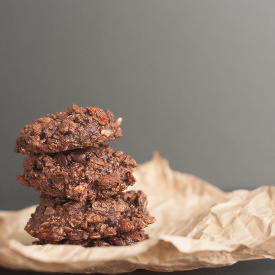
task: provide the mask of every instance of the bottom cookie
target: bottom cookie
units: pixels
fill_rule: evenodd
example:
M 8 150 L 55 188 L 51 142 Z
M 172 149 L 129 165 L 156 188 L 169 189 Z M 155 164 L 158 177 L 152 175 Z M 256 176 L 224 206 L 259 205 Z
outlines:
M 88 240 L 79 240 L 77 241 L 73 240 L 51 241 L 44 240 L 34 241 L 33 244 L 41 245 L 48 244 L 59 244 L 57 245 L 64 244 L 77 245 L 85 247 L 97 247 L 118 246 L 129 246 L 142 241 L 149 239 L 149 236 L 142 230 L 138 231 L 134 231 L 121 234 L 116 236 L 105 238 L 96 239 Z
M 155 220 L 146 209 L 147 201 L 146 195 L 141 191 L 129 191 L 120 193 L 113 197 L 106 199 L 98 199 L 94 201 L 79 202 L 71 200 L 57 198 L 42 194 L 40 204 L 32 215 L 25 228 L 30 235 L 39 239 L 46 240 L 52 242 L 58 242 L 64 240 L 79 241 L 112 237 L 129 232 L 137 232 L 145 228 L 150 224 L 152 224 Z

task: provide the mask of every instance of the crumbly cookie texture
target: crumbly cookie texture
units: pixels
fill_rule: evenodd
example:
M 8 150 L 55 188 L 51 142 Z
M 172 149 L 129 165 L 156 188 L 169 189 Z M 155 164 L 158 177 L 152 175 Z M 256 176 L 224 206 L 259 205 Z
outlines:
M 40 240 L 53 242 L 66 240 L 75 241 L 82 241 L 99 239 L 113 237 L 118 237 L 122 234 L 137 231 L 146 227 L 155 221 L 146 209 L 147 203 L 146 195 L 141 191 L 129 191 L 120 193 L 111 198 L 103 199 L 97 199 L 93 202 L 88 201 L 84 202 L 79 202 L 71 200 L 56 198 L 42 194 L 40 204 L 36 209 L 35 213 L 31 217 L 26 226 L 25 229 L 30 235 Z M 118 245 L 120 238 L 113 239 L 113 243 L 117 240 Z
M 143 191 L 133 191 L 123 192 L 136 181 L 133 172 L 136 163 L 134 159 L 120 151 L 114 151 L 110 146 L 102 143 L 113 140 L 122 136 L 121 126 L 122 118 L 115 119 L 111 111 L 93 107 L 82 108 L 75 104 L 63 111 L 36 120 L 22 128 L 14 148 L 15 152 L 29 155 L 23 161 L 24 175 L 17 175 L 17 180 L 24 186 L 32 187 L 41 193 L 39 204 L 24 229 L 32 236 L 39 239 L 33 244 L 69 244 L 87 247 L 118 246 L 127 246 L 147 239 L 150 237 L 142 230 L 155 221 L 146 209 L 147 199 Z
M 115 151 L 108 145 L 95 145 L 94 147 L 90 147 L 83 149 L 78 149 L 55 154 L 42 154 L 30 155 L 25 158 L 23 162 L 24 172 L 24 176 L 17 176 L 18 181 L 25 186 L 31 186 L 41 193 L 47 194 L 52 196 L 71 199 L 79 201 L 94 200 L 98 197 L 102 198 L 109 197 L 124 190 L 129 186 L 135 184 L 135 179 L 132 173 L 136 163 L 134 159 L 126 155 L 121 151 Z
M 113 114 L 108 110 L 104 110 L 94 107 L 83 108 L 73 104 L 72 106 L 63 111 L 40 118 L 25 126 L 21 129 L 19 138 L 17 140 L 14 148 L 15 152 L 25 154 L 48 153 L 54 153 L 81 148 L 89 147 L 98 144 L 113 140 L 122 136 L 122 132 L 120 126 L 122 121 L 121 117 L 115 120 Z
M 150 238 L 149 237 L 143 230 L 138 230 L 140 231 L 133 231 L 125 233 L 122 233 L 115 236 L 105 238 L 97 239 L 80 240 L 76 241 L 69 240 L 55 241 L 45 241 L 47 240 L 34 241 L 33 244 L 43 245 L 46 244 L 65 244 L 76 245 L 86 247 L 98 247 L 119 246 L 129 246 L 142 241 L 143 241 Z

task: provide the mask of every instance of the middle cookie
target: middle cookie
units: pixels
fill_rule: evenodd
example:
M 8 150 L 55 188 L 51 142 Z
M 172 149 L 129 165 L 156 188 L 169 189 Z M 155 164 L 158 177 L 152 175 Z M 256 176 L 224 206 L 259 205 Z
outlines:
M 136 163 L 134 159 L 126 155 L 121 151 L 115 151 L 108 145 L 97 145 L 99 146 L 90 147 L 83 149 L 78 149 L 55 154 L 29 155 L 23 160 L 24 176 L 17 176 L 18 181 L 25 186 L 31 186 L 41 193 L 47 194 L 55 197 L 66 198 L 80 201 L 84 201 L 88 200 L 93 201 L 98 197 L 105 198 L 112 196 L 124 190 L 129 186 L 135 184 L 135 179 L 132 173 Z

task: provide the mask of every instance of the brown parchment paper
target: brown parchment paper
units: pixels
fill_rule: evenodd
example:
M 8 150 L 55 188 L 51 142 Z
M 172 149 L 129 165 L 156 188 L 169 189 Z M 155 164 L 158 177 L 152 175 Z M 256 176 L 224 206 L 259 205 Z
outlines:
M 166 160 L 155 154 L 153 160 L 138 167 L 135 172 L 137 183 L 132 189 L 142 189 L 148 196 L 149 203 L 148 207 L 152 215 L 156 217 L 157 222 L 148 227 L 147 231 L 150 235 L 151 239 L 129 247 L 118 247 L 86 248 L 69 245 L 48 245 L 40 246 L 31 244 L 34 239 L 27 234 L 23 229 L 31 214 L 35 209 L 35 205 L 17 212 L 5 211 L 0 211 L 0 265 L 12 269 L 26 269 L 38 271 L 58 272 L 105 273 L 119 273 L 132 271 L 136 269 L 144 269 L 158 271 L 166 271 L 187 270 L 205 267 L 215 267 L 232 264 L 238 261 L 265 258 L 275 259 L 275 186 L 264 186 L 252 191 L 242 190 L 226 193 L 194 176 L 177 172 L 171 170 Z

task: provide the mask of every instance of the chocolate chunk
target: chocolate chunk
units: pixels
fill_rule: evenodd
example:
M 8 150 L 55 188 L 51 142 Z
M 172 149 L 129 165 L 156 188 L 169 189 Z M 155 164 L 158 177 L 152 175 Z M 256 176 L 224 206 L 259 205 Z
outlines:
M 56 155 L 56 160 L 57 164 L 61 166 L 62 167 L 63 167 L 67 166 L 68 162 L 66 156 L 63 154 L 61 153 Z
M 70 155 L 75 162 L 79 162 L 80 163 L 84 162 L 86 158 L 86 154 L 84 150 L 77 150 L 70 152 Z

